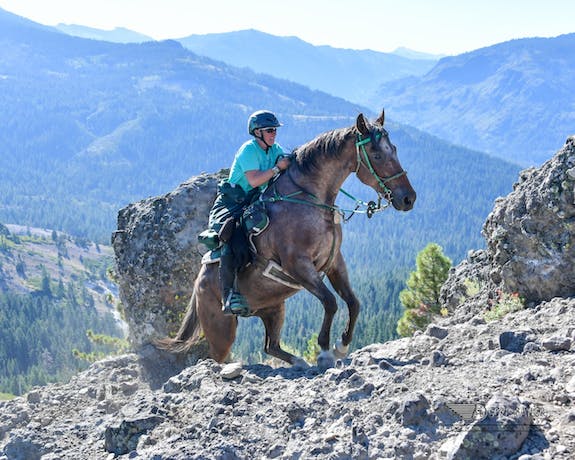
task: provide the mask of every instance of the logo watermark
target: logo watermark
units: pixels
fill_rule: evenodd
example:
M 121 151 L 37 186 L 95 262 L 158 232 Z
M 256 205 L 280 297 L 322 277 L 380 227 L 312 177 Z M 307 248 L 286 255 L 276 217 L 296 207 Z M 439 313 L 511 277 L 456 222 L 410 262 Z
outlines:
M 500 430 L 505 430 L 509 421 L 514 420 L 522 420 L 526 422 L 524 427 L 537 426 L 536 420 L 544 419 L 545 414 L 541 405 L 531 404 L 492 404 L 487 406 L 480 403 L 454 402 L 446 402 L 446 406 L 452 413 L 466 424 L 478 423 L 482 426 L 495 426 Z M 517 429 L 516 423 L 513 423 L 514 429 Z

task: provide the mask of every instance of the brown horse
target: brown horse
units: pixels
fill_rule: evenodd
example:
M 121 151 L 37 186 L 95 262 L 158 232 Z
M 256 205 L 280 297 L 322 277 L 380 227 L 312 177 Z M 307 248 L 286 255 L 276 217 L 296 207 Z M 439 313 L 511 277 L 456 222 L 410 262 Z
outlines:
M 407 211 L 413 208 L 416 194 L 399 162 L 395 148 L 384 128 L 384 111 L 373 125 L 360 113 L 354 126 L 327 132 L 297 149 L 290 168 L 265 190 L 260 199 L 265 202 L 270 221 L 268 228 L 253 239 L 252 243 L 257 251 L 256 261 L 238 273 L 238 288 L 247 299 L 253 315 L 261 318 L 265 327 L 265 352 L 291 364 L 304 365 L 304 361 L 282 349 L 280 343 L 280 335 L 285 316 L 285 300 L 303 287 L 319 299 L 324 307 L 324 318 L 317 341 L 322 351 L 318 358 L 318 367 L 325 368 L 333 366 L 336 358 L 343 357 L 347 354 L 360 306 L 349 282 L 346 266 L 340 250 L 342 239 L 341 219 L 342 211 L 334 204 L 340 187 L 350 174 L 355 173 L 361 181 L 372 188 L 397 210 Z M 195 283 L 193 294 L 185 317 L 175 338 L 160 340 L 162 348 L 181 353 L 187 352 L 201 337 L 202 330 L 208 345 L 210 357 L 221 363 L 228 356 L 236 336 L 237 318 L 222 314 L 217 263 L 207 263 L 202 266 Z M 330 352 L 330 331 L 337 308 L 336 298 L 322 280 L 322 273 L 326 275 L 335 291 L 347 303 L 349 318 L 341 339 Z

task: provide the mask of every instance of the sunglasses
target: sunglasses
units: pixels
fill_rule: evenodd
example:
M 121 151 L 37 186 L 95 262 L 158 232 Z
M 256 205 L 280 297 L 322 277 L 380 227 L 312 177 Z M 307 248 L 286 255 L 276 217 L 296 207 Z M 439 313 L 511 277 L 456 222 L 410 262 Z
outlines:
M 262 129 L 262 131 L 269 134 L 270 133 L 276 133 L 277 129 L 275 128 L 264 128 L 266 129 Z

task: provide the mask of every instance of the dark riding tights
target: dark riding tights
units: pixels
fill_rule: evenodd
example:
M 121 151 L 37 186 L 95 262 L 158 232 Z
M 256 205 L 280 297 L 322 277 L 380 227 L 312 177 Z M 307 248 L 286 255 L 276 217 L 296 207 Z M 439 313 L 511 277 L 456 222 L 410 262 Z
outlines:
M 219 275 L 220 279 L 220 287 L 222 295 L 222 302 L 224 303 L 232 290 L 234 290 L 234 286 L 236 275 L 235 259 L 232 251 L 230 245 L 226 243 L 223 246 L 221 251 Z

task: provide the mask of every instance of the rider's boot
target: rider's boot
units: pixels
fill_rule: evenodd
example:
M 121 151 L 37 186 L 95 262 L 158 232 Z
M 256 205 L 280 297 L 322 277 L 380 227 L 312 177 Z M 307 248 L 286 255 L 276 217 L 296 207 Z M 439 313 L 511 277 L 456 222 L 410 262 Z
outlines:
M 249 316 L 250 309 L 246 299 L 240 292 L 235 289 L 235 281 L 236 273 L 233 256 L 228 245 L 224 245 L 221 255 L 220 262 L 220 285 L 222 296 L 222 312 L 227 315 L 234 315 Z

